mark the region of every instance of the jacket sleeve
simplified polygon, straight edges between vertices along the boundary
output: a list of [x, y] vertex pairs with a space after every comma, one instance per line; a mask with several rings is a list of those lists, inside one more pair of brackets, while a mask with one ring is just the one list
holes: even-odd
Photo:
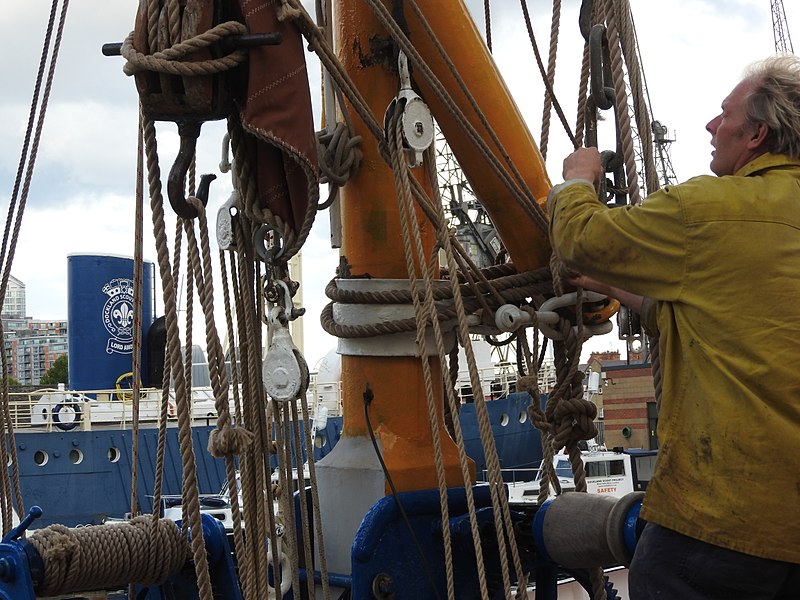
[[633, 293], [661, 300], [674, 301], [679, 299], [684, 281], [687, 261], [687, 238], [680, 196], [678, 188], [666, 188], [650, 195], [642, 205], [633, 207], [609, 208], [598, 201], [593, 187], [588, 181], [574, 180], [554, 187], [548, 201], [551, 242], [555, 251], [567, 267]]

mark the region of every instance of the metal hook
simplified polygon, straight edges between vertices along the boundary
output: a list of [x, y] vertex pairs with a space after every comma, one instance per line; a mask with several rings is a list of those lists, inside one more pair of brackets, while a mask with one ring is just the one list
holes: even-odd
[[589, 37], [591, 85], [591, 95], [597, 107], [603, 110], [607, 110], [614, 104], [615, 96], [611, 66], [609, 45], [604, 25], [599, 24], [592, 27]]
[[591, 27], [591, 22], [593, 10], [593, 0], [583, 0], [579, 12], [579, 28], [582, 35], [587, 43], [589, 40], [589, 35]]
[[[185, 196], [185, 183], [187, 173], [195, 156], [196, 143], [200, 133], [201, 123], [196, 121], [180, 121], [178, 125], [180, 140], [180, 147], [174, 163], [169, 174], [167, 184], [168, 197], [173, 210], [178, 216], [188, 219], [197, 218], [197, 210], [189, 204]], [[195, 195], [205, 206], [207, 202], [210, 183], [217, 177], [212, 174], [205, 174], [201, 176], [197, 191]]]

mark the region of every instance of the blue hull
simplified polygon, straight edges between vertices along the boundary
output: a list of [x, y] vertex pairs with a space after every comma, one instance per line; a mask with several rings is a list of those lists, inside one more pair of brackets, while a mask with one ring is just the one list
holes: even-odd
[[[58, 523], [71, 527], [83, 524], [101, 524], [106, 517], [122, 517], [129, 511], [132, 463], [132, 436], [130, 431], [115, 429], [98, 429], [91, 431], [48, 432], [28, 430], [15, 433], [22, 494], [27, 506], [39, 505], [45, 513], [37, 523], [38, 527]], [[531, 468], [541, 461], [540, 433], [528, 422], [526, 410], [530, 398], [527, 394], [515, 393], [505, 398], [486, 402], [502, 468]], [[206, 450], [212, 426], [194, 427], [193, 439], [200, 493], [217, 493], [225, 481], [224, 461], [210, 456]], [[137, 487], [141, 512], [151, 512], [158, 430], [153, 427], [140, 430]], [[182, 471], [177, 429], [169, 428], [166, 449], [163, 494], [180, 494], [182, 487]], [[485, 460], [473, 404], [464, 404], [461, 409], [460, 420], [464, 434], [467, 454], [475, 460], [479, 479], [485, 469]], [[316, 460], [329, 453], [341, 435], [342, 417], [331, 417], [320, 434], [324, 436], [324, 444], [315, 450]]]

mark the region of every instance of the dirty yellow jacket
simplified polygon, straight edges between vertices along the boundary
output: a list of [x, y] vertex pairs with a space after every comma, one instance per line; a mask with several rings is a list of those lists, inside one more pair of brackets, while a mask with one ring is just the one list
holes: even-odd
[[664, 389], [658, 424], [660, 448], [656, 471], [645, 496], [642, 517], [693, 538], [752, 555], [800, 564], [800, 161], [765, 153], [729, 177], [701, 176], [653, 193], [641, 206], [609, 209], [598, 202], [591, 184], [578, 180], [554, 187], [549, 203], [551, 243], [568, 267], [617, 287], [654, 299]]

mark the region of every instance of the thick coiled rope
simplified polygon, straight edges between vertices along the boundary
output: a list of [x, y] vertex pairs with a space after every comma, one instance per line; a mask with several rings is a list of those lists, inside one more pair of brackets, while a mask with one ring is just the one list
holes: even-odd
[[171, 575], [179, 571], [189, 557], [189, 546], [174, 521], [143, 516], [124, 523], [115, 523], [71, 529], [60, 525], [54, 525], [32, 532], [27, 540], [41, 555], [44, 566], [44, 580], [37, 588], [37, 597], [66, 594], [71, 592], [114, 588], [126, 583], [146, 585], [160, 585]]

